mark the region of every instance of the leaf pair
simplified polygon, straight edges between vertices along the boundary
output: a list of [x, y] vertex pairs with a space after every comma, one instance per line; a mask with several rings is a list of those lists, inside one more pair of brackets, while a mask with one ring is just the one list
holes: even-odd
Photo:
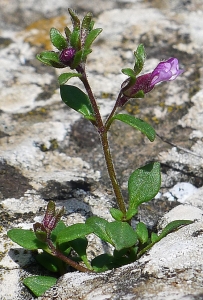
[[119, 221], [109, 222], [99, 217], [94, 216], [87, 219], [86, 224], [90, 227], [91, 227], [94, 234], [104, 241], [109, 243], [114, 246], [117, 251], [118, 249], [118, 251], [122, 249], [131, 247], [136, 243], [137, 239], [137, 235], [131, 226], [126, 222]]

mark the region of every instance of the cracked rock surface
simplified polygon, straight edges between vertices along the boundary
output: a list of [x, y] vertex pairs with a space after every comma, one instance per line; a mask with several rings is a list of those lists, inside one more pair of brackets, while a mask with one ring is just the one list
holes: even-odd
[[[150, 229], [160, 230], [171, 221], [179, 219], [194, 219], [194, 223], [170, 234], [154, 246], [148, 253], [135, 263], [106, 273], [90, 275], [73, 272], [60, 277], [57, 284], [38, 299], [77, 300], [125, 299], [192, 300], [203, 299], [203, 163], [203, 51], [203, 0], [184, 1], [148, 0], [114, 0], [78, 1], [66, 0], [50, 1], [44, 0], [10, 1], [2, 0], [0, 4], [0, 200], [0, 300], [34, 300], [33, 295], [22, 285], [22, 278], [33, 275], [51, 275], [36, 264], [33, 253], [22, 248], [8, 239], [6, 232], [13, 227], [32, 228], [33, 223], [38, 222], [42, 219], [48, 200], [54, 200], [57, 207], [65, 206], [66, 210], [64, 220], [68, 225], [85, 221], [88, 216], [97, 215], [110, 220], [109, 207], [116, 207], [110, 183], [107, 175], [97, 134], [91, 124], [64, 105], [60, 99], [57, 78], [61, 71], [44, 66], [36, 60], [35, 55], [43, 50], [50, 50], [49, 29], [55, 27], [61, 30], [70, 23], [67, 12], [69, 6], [82, 15], [89, 10], [93, 13], [97, 27], [103, 27], [103, 32], [95, 43], [87, 65], [88, 77], [99, 104], [102, 116], [106, 117], [115, 100], [121, 84], [126, 77], [119, 71], [123, 68], [131, 67], [133, 63], [133, 52], [139, 43], [143, 43], [147, 53], [147, 61], [143, 72], [151, 71], [160, 60], [177, 57], [184, 72], [176, 81], [161, 84], [142, 100], [130, 100], [122, 111], [134, 115], [150, 123], [156, 130], [158, 135], [154, 143], [149, 142], [139, 133], [119, 122], [113, 124], [109, 137], [116, 168], [124, 194], [127, 198], [127, 179], [134, 169], [152, 160], [160, 160], [162, 168], [162, 187], [156, 198], [150, 202], [142, 205], [134, 222], [144, 221]], [[91, 245], [88, 250], [89, 257], [110, 250], [93, 236], [90, 236]], [[81, 84], [74, 78], [71, 83], [76, 85], [82, 89]]]

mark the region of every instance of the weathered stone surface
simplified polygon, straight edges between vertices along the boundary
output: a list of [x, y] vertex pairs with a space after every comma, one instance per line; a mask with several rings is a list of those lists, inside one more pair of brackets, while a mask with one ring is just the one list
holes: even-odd
[[[46, 1], [32, 0], [11, 2], [4, 0], [0, 2], [0, 64], [1, 68], [0, 79], [0, 215], [1, 219], [0, 266], [0, 299], [5, 300], [35, 299], [21, 283], [22, 278], [35, 274], [48, 274], [37, 266], [32, 253], [21, 248], [6, 237], [7, 230], [13, 227], [32, 228], [32, 224], [41, 219], [48, 200], [54, 199], [58, 207], [65, 205], [66, 211], [64, 221], [68, 224], [85, 221], [87, 217], [93, 214], [111, 219], [108, 209], [115, 204], [109, 181], [106, 172], [97, 136], [92, 127], [75, 112], [67, 108], [60, 100], [57, 83], [57, 76], [61, 71], [56, 71], [41, 64], [35, 59], [35, 54], [45, 49], [50, 49], [49, 34], [50, 27], [61, 29], [70, 22], [67, 16], [67, 7], [73, 7], [81, 13], [89, 10], [93, 12], [98, 27], [103, 27], [103, 32], [94, 46], [93, 51], [88, 61], [88, 76], [98, 101], [103, 117], [107, 116], [109, 110], [113, 105], [121, 83], [127, 78], [119, 71], [125, 67], [131, 67], [133, 62], [133, 52], [141, 41], [147, 50], [147, 61], [144, 71], [149, 72], [161, 60], [173, 56], [177, 57], [186, 72], [174, 82], [161, 84], [150, 94], [140, 101], [131, 101], [125, 106], [124, 110], [141, 118], [153, 125], [159, 135], [154, 143], [150, 143], [139, 133], [119, 122], [114, 122], [109, 138], [119, 177], [125, 196], [128, 176], [137, 167], [151, 160], [159, 160], [162, 165], [162, 187], [156, 199], [142, 206], [134, 224], [139, 220], [145, 221], [150, 229], [161, 228], [171, 220], [185, 218], [198, 221], [173, 233], [154, 246], [150, 252], [134, 264], [103, 274], [92, 275], [69, 273], [60, 278], [56, 286], [46, 293], [41, 299], [165, 299], [203, 299], [202, 237], [203, 181], [202, 175], [203, 157], [202, 143], [203, 131], [202, 117], [203, 77], [202, 56], [203, 35], [203, 4], [201, 0], [187, 1], [168, 1], [164, 0], [148, 1], [140, 0], [100, 1]], [[103, 245], [91, 235], [89, 239], [94, 241], [89, 250], [89, 256], [103, 252]], [[71, 81], [82, 88], [77, 79]]]

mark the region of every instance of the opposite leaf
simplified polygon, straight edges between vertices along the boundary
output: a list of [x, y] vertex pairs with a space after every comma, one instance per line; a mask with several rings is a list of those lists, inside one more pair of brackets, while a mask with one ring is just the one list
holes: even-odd
[[86, 118], [91, 120], [95, 120], [92, 107], [89, 99], [87, 95], [82, 91], [78, 88], [74, 86], [68, 85], [61, 85], [60, 88], [61, 97], [63, 102], [68, 106], [80, 113]]
[[112, 121], [116, 119], [121, 121], [131, 126], [140, 131], [145, 135], [146, 135], [151, 142], [154, 141], [155, 137], [156, 137], [156, 133], [153, 127], [144, 121], [138, 118], [136, 118], [133, 116], [125, 114], [117, 114], [111, 119]]
[[150, 163], [145, 166], [138, 169], [133, 172], [130, 177], [128, 182], [129, 200], [129, 209], [133, 209], [138, 207], [141, 203], [146, 202], [150, 200], [155, 197], [159, 190], [161, 185], [160, 163], [156, 162], [152, 162], [154, 163]]

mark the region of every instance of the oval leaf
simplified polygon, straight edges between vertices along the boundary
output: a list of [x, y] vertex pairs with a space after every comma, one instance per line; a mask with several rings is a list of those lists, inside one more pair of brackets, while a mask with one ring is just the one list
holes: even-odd
[[27, 277], [27, 278], [23, 280], [23, 284], [31, 290], [35, 296], [39, 297], [42, 295], [50, 288], [54, 285], [56, 284], [57, 279], [53, 277], [45, 276], [33, 276], [31, 277]]
[[104, 241], [108, 242], [108, 243], [112, 244], [112, 242], [108, 235], [107, 234], [105, 229], [107, 224], [109, 222], [104, 219], [96, 216], [92, 216], [86, 220], [86, 224], [92, 228], [94, 234], [98, 236], [98, 237]]
[[62, 50], [66, 48], [67, 46], [67, 42], [66, 40], [59, 31], [55, 28], [51, 28], [50, 31], [50, 38], [52, 43], [57, 49], [61, 51]]
[[63, 230], [58, 234], [56, 242], [60, 245], [60, 244], [74, 240], [78, 238], [80, 238], [92, 233], [93, 232], [91, 227], [90, 227], [86, 224], [82, 223], [79, 223], [72, 225]]
[[148, 137], [148, 138], [151, 142], [154, 141], [155, 137], [156, 137], [156, 133], [153, 127], [144, 121], [138, 118], [136, 118], [133, 116], [125, 114], [117, 114], [111, 119], [112, 121], [116, 119], [121, 121], [131, 126], [140, 131], [146, 136]]
[[14, 229], [9, 230], [7, 234], [10, 239], [22, 247], [29, 250], [35, 250], [40, 249], [47, 250], [48, 248], [46, 244], [47, 243], [42, 242], [37, 239], [35, 234], [33, 231], [29, 230], [22, 229], [18, 228], [14, 228]]
[[146, 202], [150, 200], [155, 197], [159, 190], [161, 185], [161, 183], [160, 164], [158, 162], [154, 162], [149, 164], [134, 171], [131, 175], [128, 182], [129, 200], [129, 209], [134, 209], [138, 207], [141, 203]]
[[106, 226], [106, 232], [112, 241], [115, 247], [118, 251], [124, 248], [129, 248], [133, 246], [137, 241], [137, 235], [135, 231], [133, 229], [128, 223], [119, 221], [113, 221], [115, 222], [108, 223]]
[[61, 85], [60, 87], [60, 91], [62, 100], [65, 104], [83, 115], [84, 115], [85, 118], [93, 120], [95, 119], [93, 114], [93, 110], [89, 99], [87, 95], [82, 91], [78, 88], [74, 86], [68, 85]]
[[81, 77], [81, 74], [75, 73], [65, 73], [61, 74], [58, 78], [58, 80], [60, 85], [64, 85], [67, 81], [73, 77]]

